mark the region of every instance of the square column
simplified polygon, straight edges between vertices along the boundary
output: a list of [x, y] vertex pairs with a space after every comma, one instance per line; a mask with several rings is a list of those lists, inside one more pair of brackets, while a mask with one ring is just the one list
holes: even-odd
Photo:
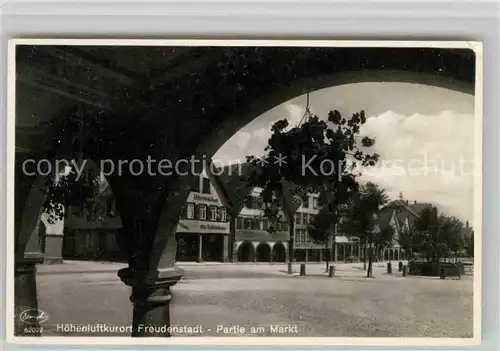
[[229, 235], [224, 235], [223, 242], [223, 262], [228, 262], [229, 260]]
[[44, 263], [54, 264], [57, 263], [62, 263], [63, 259], [62, 258], [63, 238], [63, 234], [50, 234], [46, 233], [44, 238], [45, 242], [44, 259]]
[[202, 262], [203, 260], [203, 254], [202, 256], [203, 250], [203, 241], [202, 234], [199, 234], [198, 237], [198, 253], [197, 262]]

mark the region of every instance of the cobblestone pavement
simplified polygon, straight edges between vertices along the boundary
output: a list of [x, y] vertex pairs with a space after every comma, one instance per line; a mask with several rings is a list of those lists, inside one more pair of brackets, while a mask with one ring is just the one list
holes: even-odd
[[[336, 278], [328, 278], [325, 272], [325, 264], [307, 264], [307, 276], [287, 275], [285, 265], [185, 265], [185, 277], [172, 289], [171, 317], [173, 326], [179, 327], [173, 335], [223, 336], [250, 335], [297, 336], [375, 337], [472, 337], [472, 277], [465, 277], [461, 280], [444, 280], [420, 277], [402, 277], [395, 263], [392, 276], [385, 274], [385, 263], [375, 263], [373, 280], [366, 278], [360, 264], [336, 264]], [[48, 314], [49, 320], [43, 324], [45, 335], [62, 335], [83, 336], [83, 333], [66, 333], [60, 328], [72, 325], [85, 325], [130, 326], [132, 315], [131, 304], [129, 300], [130, 289], [117, 279], [116, 272], [44, 274], [38, 275], [39, 308]], [[118, 335], [115, 333], [98, 333], [93, 336]], [[275, 326], [291, 326], [285, 330]], [[296, 264], [294, 270], [299, 271]]]

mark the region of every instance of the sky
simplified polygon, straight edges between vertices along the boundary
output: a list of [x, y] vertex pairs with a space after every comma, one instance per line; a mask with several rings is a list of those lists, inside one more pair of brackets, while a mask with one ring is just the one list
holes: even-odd
[[[474, 96], [441, 88], [407, 83], [357, 83], [319, 90], [310, 94], [310, 109], [320, 117], [325, 117], [330, 110], [338, 109], [344, 117], [364, 109], [367, 117], [367, 123], [362, 126], [361, 133], [376, 138], [376, 143], [372, 149], [380, 155], [379, 165], [375, 168], [364, 172], [360, 182], [372, 181], [385, 189], [390, 198], [397, 199], [402, 192], [403, 198], [413, 202], [429, 202], [437, 205], [440, 211], [473, 224], [473, 173], [479, 171], [479, 164], [474, 163]], [[285, 118], [289, 120], [291, 125], [296, 125], [304, 114], [307, 96], [303, 95], [288, 101], [266, 112], [241, 129], [218, 150], [213, 159], [222, 164], [236, 163], [240, 159], [243, 163], [247, 155], [261, 156], [271, 134], [270, 127], [275, 121]]]

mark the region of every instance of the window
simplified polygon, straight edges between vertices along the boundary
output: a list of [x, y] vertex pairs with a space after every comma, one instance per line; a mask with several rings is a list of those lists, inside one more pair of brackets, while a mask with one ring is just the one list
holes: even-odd
[[252, 219], [250, 218], [244, 218], [243, 221], [244, 225], [244, 229], [252, 229]]
[[306, 239], [307, 242], [311, 242], [311, 238], [308, 233], [306, 229], [305, 231], [305, 235]]
[[304, 213], [303, 216], [303, 224], [308, 224], [309, 222], [309, 214]]
[[288, 226], [288, 222], [284, 221], [286, 222], [282, 222], [283, 227], [283, 231], [287, 231], [289, 230]]
[[257, 230], [261, 230], [261, 220], [257, 218], [254, 218], [252, 221], [252, 229]]
[[190, 203], [188, 203], [186, 209], [186, 218], [189, 219], [194, 219], [194, 216], [195, 208], [194, 204]]
[[227, 212], [226, 208], [222, 207], [220, 209], [220, 221], [223, 222], [227, 222]]
[[194, 182], [193, 181], [194, 185], [192, 190], [195, 192], [200, 193], [201, 191], [200, 186], [200, 182], [198, 178], [198, 181]]
[[213, 206], [211, 206], [209, 207], [210, 215], [209, 219], [212, 221], [217, 221], [217, 207]]
[[305, 242], [306, 240], [306, 233], [304, 229], [300, 229], [300, 240], [301, 242]]
[[245, 207], [249, 209], [253, 208], [252, 207], [252, 199], [253, 198], [249, 197], [247, 199], [246, 197], [245, 203]]
[[202, 193], [207, 194], [211, 194], [211, 189], [210, 180], [207, 178], [202, 178]]
[[295, 240], [296, 242], [300, 242], [300, 235], [299, 230], [296, 230], [295, 236]]
[[197, 219], [202, 220], [206, 220], [207, 215], [206, 210], [207, 212], [206, 205], [199, 205], [199, 218]]
[[318, 209], [319, 207], [318, 198], [314, 197], [313, 200], [313, 209]]
[[241, 217], [237, 217], [236, 222], [236, 229], [243, 229], [244, 227], [244, 219]]
[[112, 217], [116, 214], [114, 213], [115, 201], [112, 199], [107, 199], [106, 202], [106, 216], [111, 217]]
[[307, 194], [302, 196], [302, 205], [304, 208], [308, 208], [309, 206], [309, 195]]
[[262, 224], [263, 230], [268, 230], [269, 228], [269, 220], [266, 218], [265, 217], [262, 221]]
[[295, 222], [296, 224], [300, 224], [301, 213], [296, 213], [295, 216]]

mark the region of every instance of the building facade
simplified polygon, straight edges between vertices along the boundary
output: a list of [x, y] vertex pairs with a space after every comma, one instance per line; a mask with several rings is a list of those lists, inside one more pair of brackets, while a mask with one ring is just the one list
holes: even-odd
[[318, 194], [308, 194], [301, 195], [300, 205], [296, 210], [294, 217], [295, 261], [314, 262], [319, 262], [327, 260], [336, 261], [355, 261], [359, 259], [360, 253], [360, 246], [356, 238], [351, 238], [335, 233], [335, 228], [332, 228], [332, 232], [329, 237], [331, 239], [325, 243], [320, 243], [314, 242], [308, 233], [307, 227], [319, 210], [318, 199]]
[[198, 184], [189, 194], [178, 223], [176, 236], [177, 242], [177, 250], [176, 261], [212, 261], [225, 262], [229, 261], [229, 240], [230, 226], [228, 212], [226, 207], [222, 202], [218, 193], [209, 178], [200, 175]]
[[[64, 237], [62, 250], [64, 259], [75, 260], [125, 261], [126, 257], [120, 247], [122, 224], [118, 208], [114, 197], [107, 183], [104, 182], [100, 193], [95, 199], [86, 201], [78, 206], [70, 206], [66, 218], [64, 225]], [[88, 175], [91, 179], [95, 179], [95, 170], [89, 170]]]
[[238, 215], [233, 219], [235, 223], [234, 227], [233, 262], [286, 262], [288, 258], [289, 224], [290, 219], [282, 209], [279, 214], [280, 219], [275, 223], [271, 223], [269, 219], [264, 216], [264, 206], [262, 202], [259, 198], [259, 189], [253, 189], [244, 203]]

